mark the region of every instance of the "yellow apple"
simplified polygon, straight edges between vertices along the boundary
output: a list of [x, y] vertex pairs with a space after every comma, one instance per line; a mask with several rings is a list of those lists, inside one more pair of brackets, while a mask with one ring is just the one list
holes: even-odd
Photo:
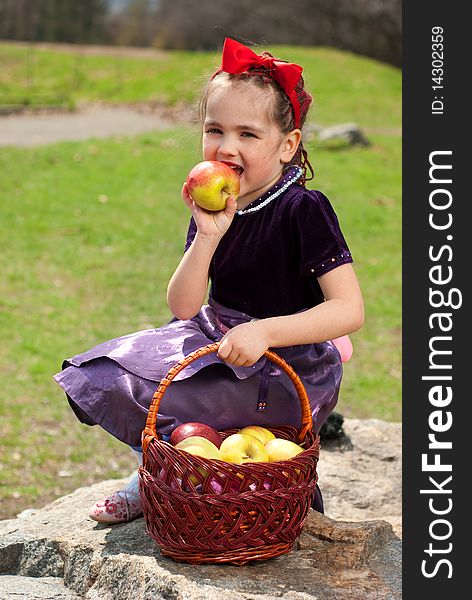
[[[193, 436], [184, 439], [175, 446], [176, 449], [183, 450], [193, 455], [209, 459], [217, 459], [221, 460], [220, 450], [211, 442], [207, 439], [200, 436]], [[201, 476], [201, 482], [196, 475], [190, 475], [188, 479], [195, 486], [197, 486], [208, 477], [209, 474], [205, 468], [201, 466], [197, 466], [197, 470]], [[184, 491], [189, 491], [186, 487]]]
[[269, 459], [268, 454], [262, 442], [253, 436], [242, 433], [237, 433], [229, 436], [223, 441], [220, 447], [220, 451], [221, 459], [228, 462], [239, 464], [250, 462], [267, 462]]
[[203, 209], [210, 211], [218, 211], [224, 209], [229, 196], [234, 196], [236, 199], [239, 194], [240, 186], [238, 166], [230, 167], [229, 165], [219, 161], [204, 161], [197, 164], [189, 173], [186, 180], [189, 194], [194, 202]]
[[199, 436], [191, 436], [186, 438], [174, 446], [177, 449], [184, 450], [192, 454], [206, 458], [215, 459], [220, 459], [220, 452], [216, 446], [206, 438]]
[[266, 443], [265, 448], [267, 452], [269, 457], [269, 461], [287, 460], [291, 458], [304, 451], [304, 448], [291, 441], [279, 438], [276, 438]]
[[239, 433], [248, 434], [253, 436], [260, 440], [264, 445], [269, 441], [276, 437], [271, 431], [261, 426], [253, 425], [245, 427], [239, 431]]

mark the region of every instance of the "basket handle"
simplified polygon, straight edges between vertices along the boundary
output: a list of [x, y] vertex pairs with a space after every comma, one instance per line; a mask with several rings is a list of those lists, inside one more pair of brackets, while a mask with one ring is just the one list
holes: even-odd
[[[143, 451], [145, 452], [150, 441], [155, 437], [159, 437], [156, 431], [157, 416], [161, 400], [173, 379], [185, 368], [193, 362], [208, 354], [216, 352], [220, 346], [220, 342], [216, 342], [200, 348], [191, 353], [171, 368], [162, 380], [153, 396], [151, 405], [148, 414], [145, 428], [142, 433], [142, 441]], [[300, 442], [304, 440], [307, 432], [312, 428], [312, 415], [309, 400], [304, 386], [302, 382], [291, 366], [287, 362], [274, 352], [267, 350], [263, 355], [278, 366], [286, 373], [293, 383], [295, 387], [300, 401], [302, 413], [301, 428], [299, 435]]]

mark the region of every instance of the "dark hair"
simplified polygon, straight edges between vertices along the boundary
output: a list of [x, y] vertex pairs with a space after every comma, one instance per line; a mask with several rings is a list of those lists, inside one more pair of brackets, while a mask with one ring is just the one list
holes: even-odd
[[[279, 124], [282, 134], [286, 134], [295, 128], [295, 123], [293, 107], [287, 95], [280, 85], [271, 77], [269, 70], [262, 68], [252, 68], [240, 74], [233, 75], [222, 71], [218, 73], [207, 82], [202, 91], [199, 103], [199, 116], [201, 121], [205, 119], [208, 97], [214, 83], [224, 76], [227, 82], [247, 82], [262, 88], [270, 87], [274, 91], [273, 114], [273, 120]], [[308, 159], [308, 154], [301, 139], [298, 148], [289, 165], [299, 165], [302, 169], [302, 176], [299, 182], [303, 185], [314, 177], [313, 168]], [[295, 89], [299, 100], [300, 110], [300, 130], [303, 127], [312, 98], [305, 90], [303, 78], [301, 76]], [[270, 53], [262, 53], [270, 57]], [[310, 176], [306, 177], [308, 171]]]

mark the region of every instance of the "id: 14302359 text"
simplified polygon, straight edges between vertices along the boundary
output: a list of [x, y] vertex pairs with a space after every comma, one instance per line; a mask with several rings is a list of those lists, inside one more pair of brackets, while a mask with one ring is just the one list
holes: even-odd
[[444, 96], [443, 94], [444, 86], [444, 29], [440, 26], [434, 26], [432, 29], [432, 48], [431, 61], [432, 85], [433, 97], [431, 107], [431, 111], [433, 115], [440, 115], [444, 114]]

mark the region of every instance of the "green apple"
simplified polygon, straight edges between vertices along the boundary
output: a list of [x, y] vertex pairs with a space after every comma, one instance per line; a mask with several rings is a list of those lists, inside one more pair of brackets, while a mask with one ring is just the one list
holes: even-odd
[[237, 433], [231, 435], [224, 439], [220, 447], [220, 451], [221, 459], [228, 462], [239, 464], [250, 462], [267, 462], [269, 459], [268, 454], [262, 442], [254, 436], [242, 433]]
[[228, 196], [234, 196], [236, 199], [239, 194], [240, 188], [239, 176], [236, 170], [224, 163], [219, 161], [204, 161], [197, 164], [189, 173], [186, 181], [188, 186], [188, 191], [193, 201], [202, 208], [209, 211], [219, 211], [225, 209]]
[[251, 435], [255, 437], [261, 441], [265, 445], [269, 441], [277, 437], [269, 430], [261, 426], [253, 425], [245, 427], [238, 432], [243, 433]]

